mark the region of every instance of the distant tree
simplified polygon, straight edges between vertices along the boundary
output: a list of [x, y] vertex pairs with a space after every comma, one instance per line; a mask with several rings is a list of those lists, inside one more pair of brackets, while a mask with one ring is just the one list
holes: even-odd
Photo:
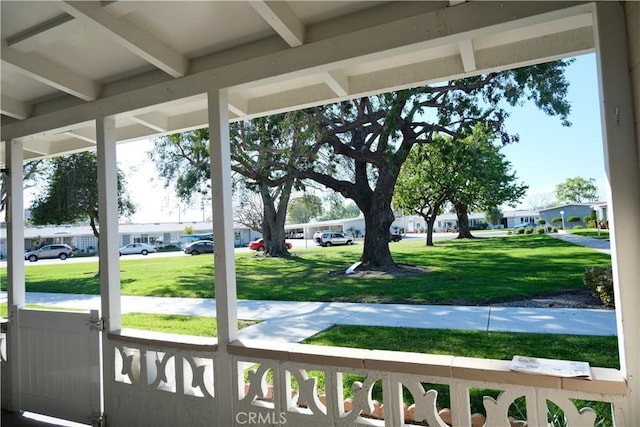
[[598, 189], [594, 178], [587, 179], [579, 176], [577, 177], [570, 178], [556, 186], [556, 194], [558, 202], [579, 203], [595, 201], [598, 197]]
[[500, 224], [502, 219], [503, 215], [502, 211], [496, 206], [488, 208], [485, 212], [485, 217], [488, 224], [492, 225], [496, 225]]
[[525, 202], [529, 210], [538, 211], [542, 209], [551, 207], [556, 205], [556, 198], [555, 193], [551, 192], [544, 193], [537, 193], [526, 196]]
[[[285, 243], [285, 235], [284, 228], [290, 196], [294, 189], [303, 189], [302, 182], [287, 172], [296, 163], [302, 161], [297, 148], [310, 136], [308, 122], [300, 120], [301, 113], [295, 112], [248, 120], [230, 125], [231, 153], [231, 168], [233, 172], [242, 176], [245, 187], [261, 196], [262, 200], [262, 219], [260, 227], [265, 243], [264, 256], [288, 257], [289, 253]], [[209, 140], [209, 128], [203, 129], [161, 137], [156, 140], [154, 148], [149, 154], [160, 174], [165, 180], [165, 186], [174, 185], [178, 196], [186, 200], [196, 192], [208, 191], [210, 175]], [[253, 221], [252, 229], [258, 224]]]
[[433, 233], [436, 216], [442, 212], [443, 205], [457, 188], [457, 170], [463, 161], [464, 150], [458, 150], [459, 146], [450, 138], [436, 136], [431, 144], [423, 144], [415, 145], [401, 169], [395, 187], [393, 199], [393, 206], [405, 214], [415, 214], [421, 216], [427, 225], [426, 246], [433, 246]]
[[303, 196], [293, 199], [290, 203], [288, 209], [288, 219], [289, 223], [297, 224], [309, 222], [312, 219], [320, 217], [323, 211], [321, 199], [317, 196], [312, 194], [304, 194]]
[[329, 192], [325, 199], [329, 206], [329, 209], [317, 219], [324, 221], [358, 217], [361, 212], [357, 205], [351, 201], [347, 201], [337, 193], [333, 192]]
[[183, 234], [186, 235], [193, 235], [195, 230], [193, 226], [192, 225], [188, 225], [184, 227]]
[[[45, 160], [35, 160], [24, 163], [23, 168], [23, 188], [25, 189], [33, 187], [39, 182], [43, 175], [47, 161]], [[5, 173], [3, 173], [0, 182], [0, 212], [5, 212], [7, 200], [7, 191], [6, 184], [7, 178]]]
[[469, 225], [468, 213], [473, 210], [483, 210], [506, 203], [514, 206], [526, 192], [527, 186], [518, 182], [515, 172], [511, 172], [511, 163], [505, 159], [505, 155], [501, 151], [501, 147], [491, 144], [494, 134], [483, 125], [478, 125], [473, 130], [472, 134], [458, 142], [463, 147], [466, 160], [459, 168], [457, 172], [458, 187], [449, 200], [453, 206], [458, 218], [458, 238], [473, 238]]
[[[51, 166], [46, 175], [46, 186], [43, 192], [31, 205], [32, 223], [39, 225], [53, 224], [57, 225], [75, 223], [79, 221], [88, 220], [95, 237], [99, 236], [97, 160], [95, 152], [84, 152], [72, 155], [57, 157], [51, 160]], [[118, 199], [118, 211], [120, 215], [129, 216], [135, 212], [135, 206], [129, 198], [126, 188], [125, 174], [118, 170], [117, 175]]]
[[251, 189], [248, 188], [242, 179], [234, 184], [233, 200], [234, 210], [234, 222], [244, 225], [257, 232], [262, 233], [263, 215], [264, 208], [261, 196]]

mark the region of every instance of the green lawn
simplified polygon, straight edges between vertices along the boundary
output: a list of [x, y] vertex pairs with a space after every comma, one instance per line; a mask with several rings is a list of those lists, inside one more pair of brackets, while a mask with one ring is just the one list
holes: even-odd
[[566, 231], [570, 232], [569, 233], [587, 237], [597, 238], [602, 239], [609, 240], [609, 230], [585, 229], [571, 229]]
[[[391, 245], [394, 261], [428, 268], [429, 272], [421, 275], [395, 278], [385, 277], [330, 277], [327, 272], [345, 268], [359, 259], [363, 246], [300, 249], [294, 250], [291, 259], [266, 258], [250, 253], [238, 254], [236, 258], [237, 294], [240, 299], [288, 300], [297, 301], [337, 301], [419, 303], [480, 305], [503, 300], [516, 299], [568, 289], [583, 289], [582, 276], [586, 266], [609, 266], [610, 256], [542, 235], [519, 235], [513, 236], [480, 238], [472, 240], [448, 240], [437, 242], [437, 247], [425, 247], [422, 240], [405, 240]], [[213, 258], [208, 255], [160, 258], [151, 256], [141, 260], [121, 259], [121, 287], [123, 295], [144, 295], [190, 297], [214, 297], [213, 274]], [[48, 266], [26, 266], [27, 291], [98, 294], [97, 263], [60, 263]]]

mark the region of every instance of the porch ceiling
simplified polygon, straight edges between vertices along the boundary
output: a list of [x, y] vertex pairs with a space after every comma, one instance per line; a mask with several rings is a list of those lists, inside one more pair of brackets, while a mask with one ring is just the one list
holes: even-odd
[[[380, 92], [585, 53], [593, 50], [592, 4], [581, 2], [445, 2], [319, 1], [178, 1], [48, 2], [2, 1], [0, 5], [1, 25], [1, 140], [19, 139], [23, 142], [25, 160], [91, 149], [96, 142], [93, 118], [103, 115], [115, 115], [119, 143], [208, 125], [206, 91], [228, 88], [230, 118], [238, 120]], [[0, 163], [5, 164], [3, 143]]]

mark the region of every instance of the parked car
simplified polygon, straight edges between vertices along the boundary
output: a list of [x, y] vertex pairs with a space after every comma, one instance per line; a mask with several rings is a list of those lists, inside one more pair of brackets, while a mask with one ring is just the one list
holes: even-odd
[[516, 225], [512, 228], [516, 229], [519, 228], [536, 227], [537, 225], [537, 223], [533, 222], [527, 222]]
[[203, 253], [214, 253], [214, 242], [210, 240], [199, 240], [191, 243], [185, 246], [184, 249], [185, 254], [196, 255]]
[[401, 239], [402, 241], [402, 235], [397, 233], [391, 233], [390, 236], [389, 241], [392, 242], [399, 242]]
[[150, 245], [142, 243], [131, 243], [124, 246], [119, 249], [119, 254], [121, 255], [140, 254], [145, 256], [150, 253], [158, 252], [156, 248]]
[[39, 259], [58, 258], [64, 260], [69, 257], [73, 256], [73, 248], [66, 244], [49, 244], [51, 245], [46, 245], [36, 250], [30, 251], [25, 253], [25, 259], [31, 262], [35, 262]]
[[314, 234], [316, 244], [326, 247], [334, 245], [351, 245], [353, 242], [353, 236], [337, 231], [327, 231]]
[[[265, 246], [264, 241], [262, 238], [256, 240], [249, 243], [248, 247], [252, 250], [260, 251], [264, 251], [265, 250]], [[285, 244], [288, 249], [292, 249], [292, 245], [290, 242], [286, 241], [285, 240]]]

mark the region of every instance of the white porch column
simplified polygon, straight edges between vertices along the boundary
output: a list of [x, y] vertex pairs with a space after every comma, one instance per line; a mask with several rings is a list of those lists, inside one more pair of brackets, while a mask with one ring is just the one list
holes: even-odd
[[210, 136], [211, 178], [214, 245], [215, 282], [218, 340], [217, 367], [215, 385], [215, 392], [218, 408], [218, 425], [230, 425], [234, 423], [233, 402], [233, 379], [231, 358], [227, 351], [228, 343], [236, 339], [238, 335], [237, 320], [237, 301], [234, 250], [234, 232], [231, 191], [232, 187], [231, 177], [228, 108], [227, 94], [216, 90], [208, 92], [208, 105]]
[[621, 365], [621, 369], [628, 382], [630, 392], [624, 410], [623, 419], [616, 420], [616, 425], [640, 425], [640, 319], [640, 226], [638, 220], [640, 209], [640, 167], [635, 134], [632, 95], [629, 72], [628, 53], [623, 6], [620, 2], [596, 2], [595, 7], [595, 36], [600, 92], [601, 111], [605, 149], [605, 163], [611, 191], [609, 220], [611, 227], [612, 260]]
[[18, 411], [20, 407], [19, 396], [19, 377], [21, 356], [19, 352], [19, 338], [17, 320], [17, 310], [25, 305], [24, 238], [23, 174], [23, 148], [21, 142], [12, 140], [6, 142], [7, 174], [8, 182], [7, 187], [7, 282], [8, 310], [9, 325], [7, 335], [7, 357], [10, 368], [8, 373], [11, 392], [9, 396], [3, 396], [5, 402], [4, 406], [13, 411]]
[[[115, 119], [111, 117], [101, 117], [96, 119], [97, 154], [98, 170], [99, 202], [99, 265], [101, 289], [101, 316], [106, 320], [106, 331], [115, 331], [121, 329], [120, 275], [119, 264], [118, 194], [117, 179]], [[105, 357], [105, 367], [109, 366]]]

